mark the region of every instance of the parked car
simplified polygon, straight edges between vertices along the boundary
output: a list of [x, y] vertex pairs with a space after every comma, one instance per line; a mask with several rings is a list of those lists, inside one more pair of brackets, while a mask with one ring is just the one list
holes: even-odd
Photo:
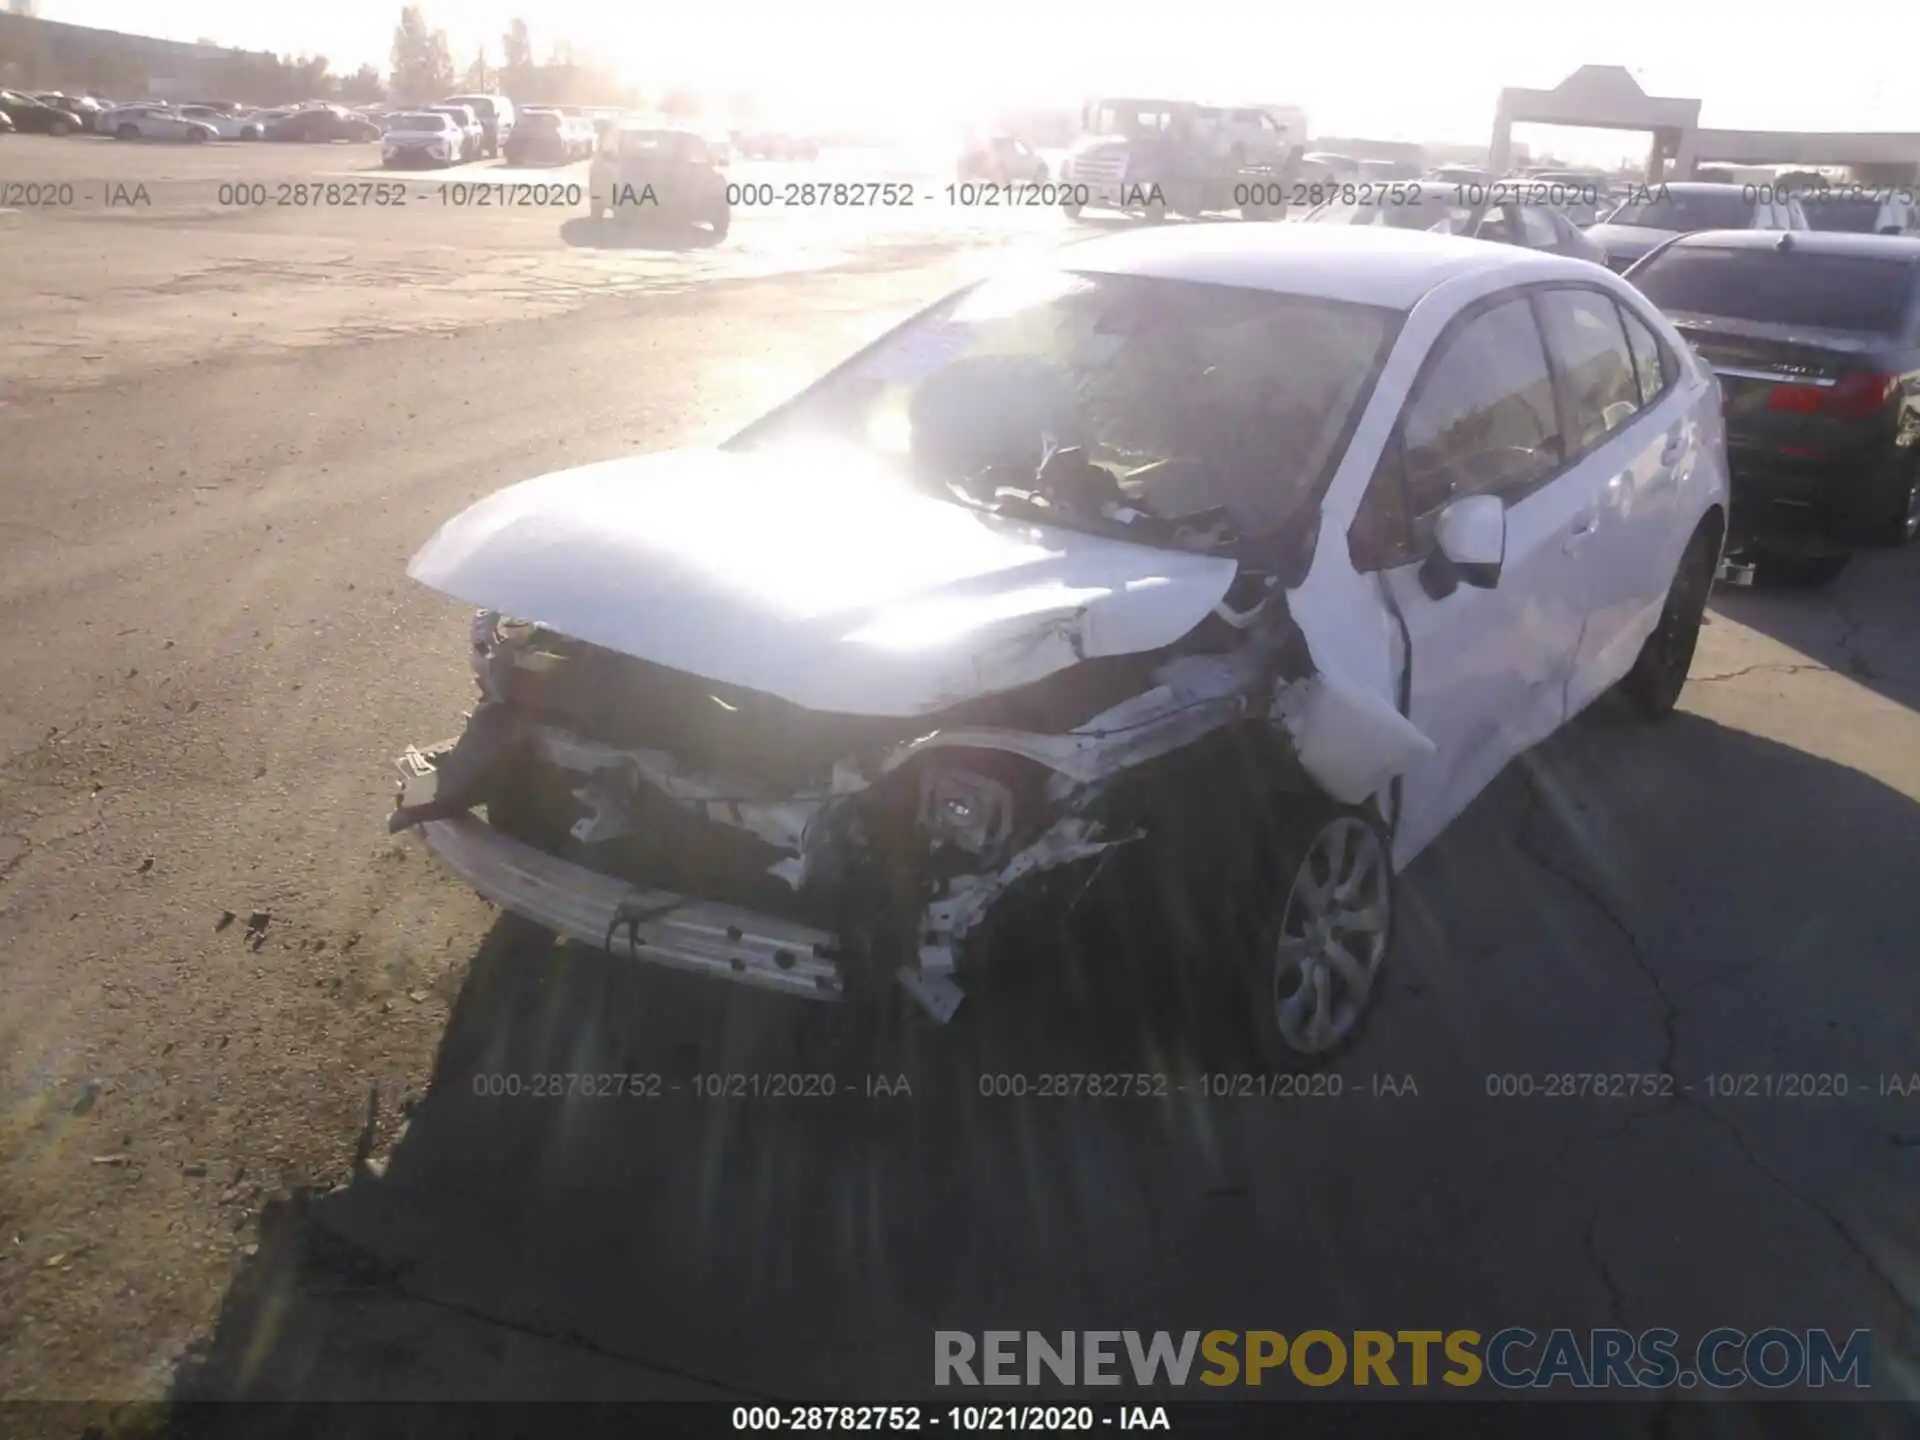
[[38, 92], [33, 97], [46, 104], [74, 115], [82, 120], [84, 129], [94, 116], [104, 112], [107, 107], [99, 101], [91, 97], [70, 95], [62, 92]]
[[979, 181], [1003, 185], [1045, 182], [1049, 177], [1048, 165], [1025, 140], [1013, 136], [997, 135], [969, 147], [962, 156], [957, 169], [960, 181]]
[[1710, 232], [1679, 237], [1644, 258], [1627, 276], [1668, 317], [1718, 375], [1724, 401], [1734, 488], [1730, 546], [1741, 579], [1768, 568], [1807, 583], [1821, 583], [1837, 575], [1859, 543], [1876, 540], [1907, 544], [1920, 534], [1920, 238], [1813, 232], [1799, 233]]
[[565, 164], [589, 155], [592, 148], [592, 134], [584, 121], [566, 116], [556, 109], [529, 108], [520, 111], [513, 134], [506, 144], [505, 155], [510, 164]]
[[201, 143], [219, 139], [219, 134], [213, 125], [201, 120], [189, 118], [169, 108], [129, 107], [113, 111], [102, 117], [102, 123], [112, 126], [110, 133], [120, 140], [177, 141]]
[[1339, 183], [1326, 186], [1339, 197], [1322, 202], [1303, 217], [1308, 223], [1381, 227], [1405, 230], [1432, 230], [1504, 243], [1600, 263], [1603, 253], [1564, 215], [1547, 205], [1519, 203], [1529, 192], [1528, 182], [1490, 187], [1483, 191], [1435, 181]]
[[482, 127], [482, 149], [487, 158], [501, 157], [515, 129], [517, 116], [513, 102], [504, 95], [477, 93], [450, 96], [441, 103], [448, 105], [465, 105], [472, 111]]
[[454, 118], [442, 111], [413, 111], [391, 117], [382, 142], [383, 167], [390, 169], [409, 168], [424, 166], [443, 167], [459, 162], [468, 139]]
[[481, 609], [469, 651], [482, 694], [458, 742], [407, 750], [393, 831], [413, 831], [468, 885], [536, 926], [623, 957], [820, 1000], [906, 992], [943, 1021], [1027, 920], [1083, 894], [1132, 942], [1108, 952], [1175, 971], [1282, 1065], [1316, 1063], [1353, 1035], [1377, 994], [1399, 921], [1394, 879], [1508, 763], [1616, 686], [1650, 717], [1672, 711], [1686, 678], [1719, 552], [1728, 488], [1714, 379], [1657, 309], [1617, 276], [1566, 258], [1441, 236], [1286, 225], [1158, 228], [1084, 242], [952, 295], [891, 331], [720, 448], [614, 460], [509, 486], [444, 524], [408, 566], [418, 583]]
[[212, 126], [220, 139], [232, 141], [259, 141], [265, 138], [266, 123], [249, 112], [224, 110], [203, 106], [182, 106], [174, 113]]
[[0, 90], [0, 112], [7, 115], [14, 129], [21, 133], [37, 133], [61, 137], [79, 133], [87, 128], [87, 121], [71, 111], [48, 104], [31, 96], [9, 90]]
[[264, 138], [269, 141], [293, 143], [324, 143], [343, 141], [362, 143], [381, 139], [381, 130], [377, 125], [349, 111], [330, 105], [310, 105], [279, 116], [265, 122]]
[[717, 241], [729, 234], [731, 209], [728, 197], [723, 145], [693, 130], [655, 127], [643, 122], [630, 122], [607, 131], [588, 168], [589, 211], [596, 221], [611, 213], [616, 219], [678, 221], [708, 225]]
[[1782, 187], [1704, 182], [1673, 182], [1643, 188], [1584, 233], [1604, 250], [1608, 267], [1623, 272], [1659, 244], [1679, 234], [1709, 230], [1750, 229], [1769, 231], [1807, 230], [1810, 226], [1798, 201]]
[[1890, 235], [1909, 235], [1920, 231], [1920, 214], [1907, 194], [1896, 190], [1847, 189], [1818, 189], [1801, 192], [1798, 197], [1810, 228], [1819, 231]]
[[485, 149], [485, 131], [475, 111], [468, 105], [441, 104], [432, 106], [422, 107], [424, 111], [442, 113], [453, 118], [463, 137], [461, 156], [462, 162], [480, 159]]

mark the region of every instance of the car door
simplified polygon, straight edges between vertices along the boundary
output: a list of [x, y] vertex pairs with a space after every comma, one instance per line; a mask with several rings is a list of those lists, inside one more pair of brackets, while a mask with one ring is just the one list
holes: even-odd
[[1674, 524], [1678, 498], [1676, 476], [1688, 434], [1681, 406], [1662, 377], [1656, 344], [1651, 395], [1645, 394], [1628, 327], [1647, 328], [1599, 287], [1555, 286], [1538, 291], [1535, 298], [1559, 397], [1570, 468], [1563, 482], [1585, 498], [1587, 533], [1573, 556], [1587, 612], [1569, 686], [1568, 712], [1577, 713], [1624, 675], [1637, 654], [1668, 589], [1664, 537]]
[[[1437, 748], [1403, 777], [1395, 828], [1396, 864], [1408, 862], [1517, 755], [1556, 730], [1565, 715], [1567, 684], [1579, 645], [1584, 602], [1573, 577], [1587, 503], [1577, 486], [1563, 484], [1566, 462], [1553, 380], [1532, 303], [1524, 292], [1506, 292], [1470, 307], [1441, 334], [1409, 395], [1349, 537], [1355, 568], [1380, 574], [1405, 627], [1410, 657], [1405, 690], [1406, 714]], [[1506, 551], [1492, 588], [1436, 583], [1434, 525], [1452, 500], [1491, 493], [1506, 503]]]

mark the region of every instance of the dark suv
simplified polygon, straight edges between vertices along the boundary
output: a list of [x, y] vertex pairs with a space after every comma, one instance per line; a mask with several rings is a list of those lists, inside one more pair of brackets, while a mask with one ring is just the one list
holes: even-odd
[[1878, 540], [1902, 545], [1920, 535], [1920, 239], [1835, 232], [1715, 231], [1682, 236], [1656, 249], [1629, 270], [1628, 276], [1670, 319], [1719, 376], [1727, 425], [1733, 501], [1728, 553], [1756, 557], [1815, 583], [1838, 574], [1854, 545]]

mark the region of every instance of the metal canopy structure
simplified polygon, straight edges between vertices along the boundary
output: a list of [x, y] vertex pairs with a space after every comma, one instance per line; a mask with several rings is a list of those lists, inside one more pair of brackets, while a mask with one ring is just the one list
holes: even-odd
[[1513, 124], [1528, 123], [1646, 132], [1653, 136], [1647, 167], [1648, 180], [1693, 178], [1702, 162], [1849, 167], [1867, 183], [1891, 184], [1920, 180], [1920, 134], [1889, 132], [1824, 132], [1708, 130], [1699, 127], [1701, 100], [1647, 95], [1624, 66], [1587, 64], [1551, 90], [1503, 88], [1497, 106], [1489, 161], [1496, 174], [1511, 167]]

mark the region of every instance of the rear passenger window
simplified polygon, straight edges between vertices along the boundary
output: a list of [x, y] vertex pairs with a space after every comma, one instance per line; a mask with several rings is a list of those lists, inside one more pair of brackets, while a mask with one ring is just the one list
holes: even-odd
[[1662, 393], [1672, 378], [1663, 348], [1650, 328], [1636, 315], [1624, 306], [1618, 306], [1626, 331], [1635, 371], [1638, 378], [1643, 407], [1649, 404]]
[[1633, 419], [1640, 407], [1640, 391], [1633, 360], [1617, 309], [1609, 297], [1591, 290], [1555, 289], [1540, 294], [1543, 326], [1570, 403], [1573, 455], [1585, 454]]
[[1543, 344], [1527, 300], [1519, 298], [1499, 304], [1471, 320], [1448, 341], [1426, 373], [1402, 420], [1402, 436], [1408, 507], [1415, 518], [1427, 517], [1457, 497], [1491, 493], [1516, 501], [1557, 470], [1565, 459]]

